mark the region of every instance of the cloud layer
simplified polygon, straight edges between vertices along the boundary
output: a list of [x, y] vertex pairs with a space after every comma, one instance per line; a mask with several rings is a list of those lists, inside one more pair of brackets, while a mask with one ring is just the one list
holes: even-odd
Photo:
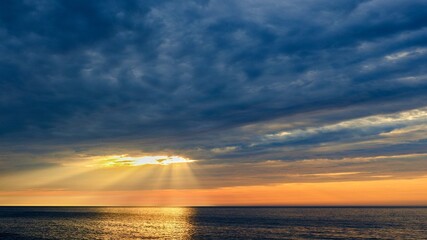
[[[373, 158], [379, 156], [402, 156], [426, 153], [427, 129], [427, 3], [423, 1], [309, 1], [247, 0], [243, 1], [197, 0], [181, 2], [173, 1], [41, 1], [1, 1], [0, 6], [0, 161], [0, 172], [13, 172], [59, 166], [92, 156], [133, 154], [178, 155], [199, 160], [199, 164], [233, 167], [246, 165], [247, 173], [234, 173], [244, 176], [254, 171], [248, 164], [264, 164], [269, 161], [297, 161], [320, 159], [339, 161], [350, 158]], [[418, 176], [427, 167], [417, 162], [413, 170], [401, 169], [403, 175], [416, 170]], [[351, 172], [373, 172], [367, 167], [356, 166]], [[384, 174], [398, 170], [384, 163]], [[274, 182], [292, 180], [272, 177]], [[296, 170], [294, 174], [307, 174]], [[267, 173], [273, 169], [262, 169]]]

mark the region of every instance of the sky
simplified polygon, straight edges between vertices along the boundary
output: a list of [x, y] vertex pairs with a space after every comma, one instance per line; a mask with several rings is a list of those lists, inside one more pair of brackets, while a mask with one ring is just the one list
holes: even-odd
[[92, 1], [56, 1], [50, 0], [22, 1], [4, 0], [0, 5], [0, 205], [383, 205], [427, 205], [427, 52], [427, 2], [423, 0], [364, 0], [352, 1], [306, 0], [296, 1], [284, 0]]

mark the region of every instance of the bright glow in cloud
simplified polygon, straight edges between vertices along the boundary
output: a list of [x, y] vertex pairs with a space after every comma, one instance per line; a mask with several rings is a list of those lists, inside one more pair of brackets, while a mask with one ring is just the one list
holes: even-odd
[[399, 60], [406, 57], [417, 55], [421, 55], [426, 53], [427, 51], [427, 49], [425, 48], [417, 48], [417, 49], [410, 51], [404, 51], [388, 55], [385, 58], [390, 61], [394, 61]]
[[226, 146], [228, 147], [220, 148], [214, 148], [210, 150], [214, 153], [220, 154], [232, 152], [236, 150], [237, 149], [239, 148], [235, 146]]
[[164, 155], [150, 156], [140, 156], [136, 157], [125, 155], [120, 155], [114, 156], [108, 156], [98, 157], [94, 160], [98, 163], [95, 165], [100, 165], [104, 167], [132, 166], [151, 165], [167, 165], [181, 163], [187, 163], [194, 162], [196, 161], [184, 157], [178, 156], [168, 156]]

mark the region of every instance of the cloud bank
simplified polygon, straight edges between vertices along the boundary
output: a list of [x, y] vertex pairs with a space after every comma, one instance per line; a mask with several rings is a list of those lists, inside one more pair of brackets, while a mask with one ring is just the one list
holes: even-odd
[[[344, 171], [362, 173], [375, 172], [370, 176], [395, 174], [401, 176], [420, 175], [427, 169], [423, 161], [427, 143], [427, 34], [427, 3], [423, 1], [309, 1], [247, 0], [243, 1], [197, 0], [181, 2], [173, 1], [41, 1], [1, 1], [0, 6], [0, 162], [0, 171], [10, 173], [62, 166], [94, 156], [119, 155], [178, 155], [193, 159], [206, 168], [225, 166], [227, 176], [254, 176], [260, 183], [294, 181], [288, 177], [256, 177], [259, 172], [274, 174], [270, 166], [254, 171], [257, 166], [273, 161], [285, 165], [300, 161], [322, 159], [343, 163], [348, 159], [392, 158], [414, 154], [421, 154], [414, 166], [400, 169], [386, 161], [382, 165], [368, 166], [358, 164]], [[323, 170], [308, 173], [295, 169], [293, 175], [323, 174]], [[207, 185], [222, 185], [212, 175]], [[306, 175], [306, 179], [319, 178], [323, 175]], [[243, 172], [229, 170], [241, 167]]]

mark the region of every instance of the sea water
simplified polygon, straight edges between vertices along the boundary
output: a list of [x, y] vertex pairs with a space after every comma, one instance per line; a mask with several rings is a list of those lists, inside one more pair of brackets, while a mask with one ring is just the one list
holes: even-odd
[[329, 207], [316, 208], [254, 207], [180, 207], [172, 208], [148, 207], [0, 207], [0, 239], [27, 240], [68, 239], [239, 239], [427, 239], [427, 208], [377, 208], [371, 207], [357, 208]]

